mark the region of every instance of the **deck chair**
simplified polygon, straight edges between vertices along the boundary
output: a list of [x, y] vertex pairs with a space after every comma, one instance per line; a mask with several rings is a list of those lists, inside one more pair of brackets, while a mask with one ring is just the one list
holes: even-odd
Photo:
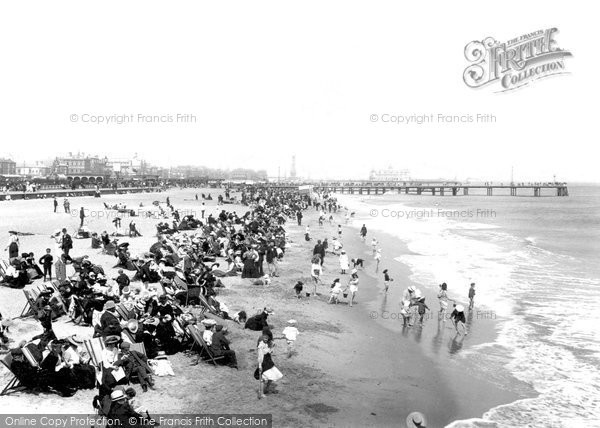
[[138, 342], [136, 343], [132, 342], [130, 348], [130, 349], [141, 353], [146, 356], [147, 356], [144, 343], [142, 342]]
[[85, 340], [84, 343], [85, 347], [91, 359], [89, 363], [93, 365], [97, 368], [101, 368], [102, 358], [102, 352], [105, 348], [104, 341], [102, 337], [92, 338], [94, 339]]
[[209, 361], [216, 366], [217, 365], [217, 361], [224, 358], [224, 356], [214, 356], [212, 352], [204, 340], [203, 340], [201, 332], [194, 325], [188, 326], [188, 330], [193, 340], [192, 349], [196, 346], [199, 350], [199, 354], [201, 358], [205, 361]]
[[40, 361], [36, 360], [30, 349], [29, 350], [28, 346], [33, 344], [32, 343], [29, 343], [22, 347], [21, 350], [23, 354], [32, 367], [40, 369]]
[[120, 303], [116, 305], [116, 311], [119, 316], [125, 321], [127, 321], [135, 318], [135, 314], [130, 310], [127, 307], [124, 303]]
[[9, 352], [0, 359], [0, 363], [5, 366], [12, 376], [10, 380], [2, 390], [0, 393], [0, 396], [3, 396], [15, 391], [20, 390], [26, 387], [21, 386], [20, 382], [16, 376], [11, 370], [12, 360], [12, 356]]
[[185, 292], [186, 293], [186, 297], [185, 306], [188, 306], [189, 296], [189, 290], [187, 282], [183, 279], [177, 275], [176, 274], [172, 281], [173, 284], [176, 289], [181, 292]]
[[63, 308], [66, 314], [68, 313], [68, 305], [59, 290], [60, 281], [56, 280], [52, 280], [50, 284], [51, 284], [51, 288], [53, 288], [55, 292], [54, 295], [57, 299]]
[[218, 316], [220, 316], [219, 315], [215, 307], [211, 305], [210, 304], [204, 295], [200, 293], [198, 297], [199, 298], [200, 304], [202, 307], [202, 313], [206, 312], [207, 310], [212, 314]]
[[25, 318], [31, 316], [37, 317], [37, 314], [35, 312], [34, 307], [37, 296], [33, 294], [31, 290], [22, 290], [26, 298], [26, 303], [18, 318]]

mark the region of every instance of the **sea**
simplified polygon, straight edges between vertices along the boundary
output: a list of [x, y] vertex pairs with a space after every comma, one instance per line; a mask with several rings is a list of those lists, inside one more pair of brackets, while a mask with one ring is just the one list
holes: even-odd
[[476, 370], [491, 372], [490, 367], [504, 370], [536, 392], [532, 397], [494, 407], [478, 418], [453, 422], [447, 427], [600, 427], [600, 237], [600, 185], [569, 185], [569, 197], [497, 196], [426, 196], [390, 194], [375, 196], [339, 196], [340, 201], [356, 213], [355, 224], [366, 223], [369, 231], [384, 231], [406, 242], [409, 252], [395, 257], [410, 268], [412, 281], [418, 284], [448, 283], [450, 298], [458, 293], [464, 302], [469, 283], [476, 282], [476, 304], [498, 314], [499, 328], [493, 342], [463, 348], [461, 358]]

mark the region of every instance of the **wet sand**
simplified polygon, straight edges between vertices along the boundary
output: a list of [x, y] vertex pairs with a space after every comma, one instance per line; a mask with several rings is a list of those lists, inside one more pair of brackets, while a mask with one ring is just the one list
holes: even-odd
[[[388, 267], [394, 279], [387, 299], [381, 294], [382, 276], [374, 274], [370, 245], [359, 240], [357, 228], [344, 226], [343, 243], [350, 257], [361, 257], [367, 261], [362, 273], [355, 307], [327, 304], [329, 285], [339, 274], [339, 261], [328, 253], [325, 261], [321, 297], [297, 299], [292, 288], [298, 279], [305, 281], [305, 291], [310, 291], [310, 259], [316, 239], [334, 236], [337, 230], [326, 222], [322, 229], [317, 224], [315, 210], [308, 209], [302, 227], [291, 221], [285, 226], [292, 241], [280, 266], [281, 275], [268, 286], [255, 286], [240, 278], [225, 278], [226, 288], [217, 296], [233, 310], [245, 309], [249, 314], [271, 305], [276, 312], [269, 320], [277, 337], [290, 317], [298, 320], [297, 356], [287, 359], [284, 340], [279, 340], [274, 356], [275, 363], [284, 375], [277, 394], [257, 400], [257, 383], [252, 376], [256, 363], [255, 345], [258, 335], [227, 321], [233, 348], [238, 354], [240, 371], [203, 364], [190, 367], [191, 358], [181, 353], [170, 357], [176, 376], [158, 378], [156, 390], [137, 396], [150, 413], [272, 413], [274, 426], [320, 426], [324, 427], [369, 426], [401, 426], [408, 413], [418, 409], [426, 414], [432, 427], [441, 427], [456, 419], [478, 416], [497, 404], [513, 401], [515, 397], [460, 364], [461, 351], [486, 341], [494, 335], [494, 322], [477, 322], [468, 338], [461, 342], [454, 341], [451, 322], [438, 333], [436, 320], [430, 318], [423, 329], [413, 328], [403, 333], [398, 320], [375, 318], [372, 313], [399, 312], [397, 295], [409, 284], [408, 268], [392, 259], [407, 250], [402, 242], [390, 236], [380, 237], [384, 256], [379, 270]], [[40, 235], [20, 237], [22, 251], [33, 251], [38, 258], [48, 246], [58, 255], [48, 234], [65, 226], [72, 233], [80, 223], [77, 215], [53, 214], [51, 200], [0, 202], [0, 237], [8, 237], [7, 231], [13, 229]], [[79, 391], [74, 397], [62, 398], [56, 395], [19, 392], [0, 398], [0, 405], [15, 412], [63, 412], [92, 413], [91, 400], [96, 391]], [[124, 202], [137, 210], [140, 202], [149, 208], [153, 200], [164, 201], [168, 195], [176, 209], [194, 211], [200, 217], [201, 201], [194, 201], [194, 194], [209, 191], [216, 201], [217, 190], [187, 189], [158, 194], [111, 195], [97, 199], [85, 197], [71, 199], [72, 211], [82, 206], [100, 212], [104, 211], [102, 203]], [[145, 252], [155, 240], [154, 225], [161, 220], [136, 217], [136, 222], [144, 237], [121, 240], [129, 242], [132, 254]], [[116, 259], [91, 249], [89, 240], [75, 240], [73, 256], [88, 254], [93, 262], [103, 264], [109, 278], [116, 276]], [[18, 316], [25, 302], [22, 291], [0, 287], [0, 310], [4, 316]], [[30, 318], [11, 326], [11, 336], [17, 342], [41, 332], [39, 325]], [[63, 317], [54, 324], [58, 337], [76, 333], [84, 337], [91, 337], [91, 329], [74, 326]], [[111, 218], [96, 217], [85, 220], [93, 231], [112, 230]], [[432, 310], [437, 312], [438, 306], [433, 291], [420, 286]], [[311, 224], [313, 242], [304, 242], [305, 224]], [[206, 201], [206, 215], [219, 209], [214, 201]], [[245, 213], [247, 207], [224, 205], [224, 209]], [[6, 370], [0, 369], [0, 383], [8, 381]], [[336, 215], [335, 225], [344, 220], [341, 213]], [[130, 221], [123, 217], [124, 227]]]

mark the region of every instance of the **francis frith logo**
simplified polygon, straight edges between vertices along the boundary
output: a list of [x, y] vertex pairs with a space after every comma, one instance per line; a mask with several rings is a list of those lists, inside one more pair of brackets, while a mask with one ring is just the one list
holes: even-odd
[[555, 39], [557, 28], [551, 28], [522, 35], [506, 42], [500, 42], [491, 37], [486, 38], [480, 41], [472, 41], [465, 46], [465, 57], [470, 64], [464, 71], [463, 78], [466, 85], [472, 88], [477, 88], [494, 84], [500, 86], [498, 93], [519, 88], [536, 80], [565, 73], [565, 58], [571, 56], [571, 52], [559, 48]]

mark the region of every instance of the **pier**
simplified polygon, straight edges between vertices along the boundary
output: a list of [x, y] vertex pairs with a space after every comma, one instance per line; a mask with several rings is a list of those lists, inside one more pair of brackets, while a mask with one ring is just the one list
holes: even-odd
[[[346, 182], [323, 181], [319, 182], [303, 182], [302, 185], [312, 185], [314, 190], [341, 194], [362, 195], [400, 194], [413, 195], [452, 196], [479, 196], [548, 197], [564, 197], [569, 196], [568, 188], [566, 183], [524, 183], [494, 184], [490, 183], [478, 184], [465, 184], [457, 182], [422, 183], [410, 182], [383, 183], [370, 181], [354, 182]], [[271, 186], [282, 188], [296, 188], [299, 186], [291, 183], [278, 183]]]

